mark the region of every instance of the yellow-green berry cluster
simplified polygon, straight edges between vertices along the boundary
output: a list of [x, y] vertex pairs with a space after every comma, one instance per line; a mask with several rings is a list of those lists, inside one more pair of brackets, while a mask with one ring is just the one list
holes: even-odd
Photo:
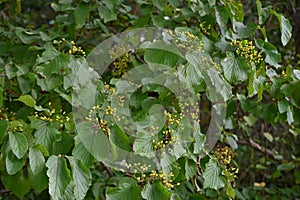
[[[148, 180], [151, 181], [159, 180], [165, 187], [170, 189], [174, 188], [175, 184], [174, 185], [172, 178], [173, 180], [174, 175], [173, 172], [171, 172], [168, 174], [167, 174], [163, 172], [162, 171], [158, 172], [154, 170], [152, 170], [148, 177]], [[180, 185], [180, 183], [178, 183], [175, 185]]]
[[62, 40], [53, 40], [53, 44], [58, 45], [59, 45], [59, 49], [63, 49], [67, 51], [69, 53], [67, 54], [80, 55], [85, 56], [86, 54], [84, 50], [80, 47], [77, 47], [74, 41], [68, 42], [70, 41], [68, 41], [64, 38], [60, 39]]
[[193, 34], [189, 32], [180, 32], [178, 38], [176, 39], [175, 40], [176, 45], [179, 47], [179, 50], [186, 50], [184, 51], [192, 50], [203, 51], [203, 46], [205, 45], [201, 42], [203, 41], [197, 41], [197, 37]]
[[59, 123], [61, 128], [62, 127], [63, 127], [65, 123], [70, 121], [71, 119], [70, 117], [66, 115], [66, 112], [62, 110], [56, 111], [56, 109], [52, 108], [51, 107], [51, 102], [48, 103], [50, 109], [49, 111], [39, 112], [35, 112], [34, 115], [36, 118], [46, 122], [52, 122]]
[[104, 87], [104, 88], [106, 92], [106, 93], [111, 94], [115, 94], [116, 93], [115, 88], [111, 87], [109, 84], [105, 84]]
[[111, 131], [109, 127], [109, 122], [108, 122], [106, 117], [111, 116], [115, 116], [116, 114], [116, 108], [112, 108], [112, 107], [108, 105], [104, 109], [100, 106], [98, 105], [94, 105], [89, 111], [87, 117], [85, 117], [86, 120], [92, 122], [93, 124], [93, 129], [95, 130], [99, 129], [101, 130], [108, 136], [110, 135]]
[[[127, 171], [129, 170], [133, 172], [135, 174], [127, 174], [130, 176], [134, 177], [137, 181], [139, 184], [144, 185], [148, 182], [159, 181], [167, 188], [171, 189], [174, 188], [175, 184], [174, 185], [173, 181], [174, 177], [173, 171], [168, 174], [165, 173], [161, 171], [152, 170], [149, 174], [149, 170], [151, 167], [151, 165], [148, 165], [139, 163], [127, 164], [126, 162], [125, 166]], [[120, 170], [124, 173], [125, 172], [124, 168], [123, 170]], [[179, 183], [178, 183], [175, 185], [179, 185], [181, 184]]]
[[[152, 142], [155, 150], [162, 149], [160, 148], [164, 148], [168, 145], [170, 145], [179, 144], [178, 139], [179, 139], [178, 136], [174, 136], [174, 131], [178, 128], [183, 128], [181, 123], [182, 115], [181, 113], [174, 112], [173, 114], [169, 112], [165, 111], [164, 114], [166, 121], [166, 127], [161, 131], [162, 135], [163, 136], [158, 138], [153, 132], [151, 135], [153, 137]], [[156, 127], [152, 126], [151, 128], [154, 132], [158, 130], [158, 127]]]
[[0, 120], [7, 120], [8, 118], [7, 114], [6, 113], [8, 110], [8, 108], [4, 107], [0, 107]]
[[226, 167], [225, 168], [223, 172], [225, 175], [230, 176], [234, 178], [237, 178], [237, 175], [239, 171], [239, 169], [233, 166], [232, 165], [233, 157], [237, 156], [236, 155], [236, 154], [230, 147], [224, 146], [226, 147], [218, 147], [216, 151], [214, 153], [218, 161], [222, 167]]
[[236, 46], [236, 50], [235, 51], [237, 55], [243, 57], [250, 63], [258, 64], [263, 61], [262, 55], [255, 49], [255, 46], [254, 46], [252, 41], [246, 40], [240, 40], [242, 41], [237, 40], [233, 40], [231, 43], [232, 46]]
[[9, 129], [10, 131], [19, 132], [23, 132], [24, 130], [24, 124], [18, 121], [10, 121], [9, 124]]
[[186, 102], [184, 103], [179, 103], [179, 105], [181, 108], [181, 109], [184, 114], [180, 113], [181, 119], [183, 115], [188, 116], [192, 119], [196, 121], [200, 122], [199, 115], [199, 107], [198, 102], [189, 102], [191, 103]]
[[111, 59], [113, 59], [114, 60], [113, 65], [112, 75], [115, 76], [119, 76], [125, 73], [129, 67], [130, 58], [130, 54], [128, 53], [124, 47], [120, 46], [116, 46], [111, 50], [109, 52]]
[[70, 44], [73, 46], [69, 49], [68, 53], [71, 54], [80, 55], [85, 56], [86, 54], [84, 50], [79, 46], [78, 48], [73, 40], [72, 42], [71, 40]]
[[207, 26], [205, 21], [203, 22], [202, 22], [199, 24], [200, 30], [203, 34], [208, 35], [210, 35], [211, 26], [209, 23]]

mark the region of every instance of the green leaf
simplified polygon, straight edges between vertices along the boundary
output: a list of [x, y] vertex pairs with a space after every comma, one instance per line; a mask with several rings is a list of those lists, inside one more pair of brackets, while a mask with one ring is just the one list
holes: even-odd
[[226, 187], [226, 194], [229, 198], [234, 199], [235, 199], [235, 191], [231, 184], [227, 184]]
[[206, 164], [206, 168], [203, 175], [204, 181], [203, 187], [217, 190], [224, 187], [225, 186], [224, 181], [224, 177], [220, 175], [221, 170], [220, 169], [217, 164], [217, 161], [213, 158], [209, 160], [210, 161]]
[[5, 65], [5, 72], [7, 76], [8, 79], [11, 79], [15, 77], [17, 72], [17, 67], [15, 67], [11, 62]]
[[111, 133], [109, 138], [111, 142], [115, 144], [118, 147], [122, 149], [127, 151], [131, 151], [131, 143], [128, 137], [122, 129], [117, 125], [113, 125], [111, 128]]
[[29, 93], [35, 85], [37, 83], [35, 83], [36, 81], [33, 73], [30, 73], [25, 76], [18, 76], [17, 78], [18, 84], [23, 95], [24, 94]]
[[69, 153], [73, 147], [74, 144], [72, 135], [69, 133], [65, 131], [64, 131], [59, 135], [61, 136], [60, 139], [53, 144], [53, 154], [60, 154], [65, 155]]
[[235, 55], [234, 54], [230, 52], [227, 56], [221, 63], [223, 67], [224, 71], [224, 74], [227, 80], [231, 82], [242, 81], [246, 80], [247, 79], [247, 75], [246, 70], [247, 66], [246, 62], [242, 59], [235, 57]]
[[8, 126], [8, 120], [0, 120], [0, 143], [1, 145], [3, 141], [3, 137], [5, 136]]
[[249, 79], [248, 87], [248, 97], [252, 97], [257, 94], [258, 98], [258, 100], [261, 100], [262, 97], [261, 97], [265, 80], [265, 78], [264, 77], [260, 75], [257, 77], [256, 69], [253, 69], [251, 72]]
[[287, 171], [291, 170], [295, 168], [295, 166], [293, 162], [289, 162], [287, 163], [283, 163], [277, 166], [277, 170], [280, 171]]
[[30, 190], [30, 182], [27, 176], [25, 175], [24, 174], [22, 170], [20, 172], [14, 175], [7, 175], [6, 173], [2, 173], [1, 176], [1, 180], [3, 184], [6, 189], [12, 191], [19, 199], [23, 199], [23, 198]]
[[287, 120], [289, 125], [291, 125], [294, 121], [293, 112], [292, 111], [292, 107], [290, 106], [288, 106], [287, 113]]
[[42, 56], [37, 59], [37, 62], [41, 63], [46, 62], [53, 59], [57, 56], [59, 55], [59, 53], [55, 48], [54, 46], [50, 44], [46, 44], [44, 48], [45, 48], [45, 50], [42, 54]]
[[247, 26], [246, 26], [241, 22], [234, 22], [233, 27], [234, 32], [239, 36], [237, 37], [246, 38], [253, 36], [255, 34], [256, 28], [257, 27], [255, 23], [251, 23]]
[[195, 136], [195, 140], [193, 153], [195, 154], [199, 154], [203, 152], [204, 150], [205, 143], [206, 141], [206, 137], [205, 135], [201, 133], [200, 128], [200, 127], [196, 129]]
[[59, 138], [60, 133], [52, 124], [43, 122], [39, 128], [35, 133], [36, 140], [36, 144], [40, 144], [45, 146], [49, 152], [50, 151], [51, 151], [53, 147], [53, 143]]
[[281, 60], [281, 55], [278, 51], [276, 47], [272, 44], [268, 42], [265, 42], [261, 40], [256, 40], [256, 43], [258, 47], [259, 48], [266, 54], [265, 58], [265, 62], [269, 64], [274, 66], [274, 67], [278, 68], [280, 67], [279, 63]]
[[262, 133], [264, 134], [264, 138], [265, 136], [268, 141], [273, 142], [274, 139], [271, 133], [267, 132]]
[[77, 160], [72, 157], [68, 157], [69, 161], [71, 165], [72, 171], [73, 180], [75, 185], [74, 191], [76, 200], [80, 200], [84, 199], [85, 196], [90, 186], [91, 186], [92, 178], [91, 174], [88, 168], [83, 165], [80, 161], [81, 160]]
[[234, 137], [228, 135], [227, 137], [226, 135], [226, 138], [227, 142], [233, 150], [236, 150], [238, 147], [238, 145]]
[[56, 76], [50, 77], [46, 79], [46, 78], [39, 77], [38, 75], [35, 75], [37, 81], [37, 85], [40, 86], [43, 91], [50, 91], [54, 89], [58, 88], [62, 85], [64, 81], [64, 77], [62, 76]]
[[276, 13], [274, 13], [277, 18], [279, 21], [280, 25], [281, 37], [281, 41], [284, 47], [285, 46], [286, 46], [290, 39], [291, 39], [292, 35], [292, 27], [288, 19], [286, 18], [281, 14], [279, 14], [275, 12]]
[[17, 132], [9, 132], [9, 138], [10, 146], [12, 150], [12, 151], [16, 156], [19, 159], [21, 159], [27, 151], [28, 149], [28, 142], [26, 136], [24, 134]]
[[216, 7], [215, 16], [216, 14], [216, 20], [221, 29], [222, 33], [224, 33], [225, 32], [227, 28], [226, 25], [228, 21], [229, 17], [229, 14], [227, 9], [225, 9], [227, 8], [223, 6], [220, 6]]
[[154, 149], [151, 137], [148, 133], [138, 133], [133, 145], [133, 148], [134, 152], [143, 156], [152, 157], [155, 155]]
[[80, 140], [79, 136], [76, 136], [75, 139], [75, 145], [72, 154], [76, 160], [77, 159], [79, 160], [87, 167], [91, 167], [94, 162], [95, 159], [94, 158], [90, 153], [85, 147]]
[[2, 107], [3, 103], [3, 90], [1, 86], [0, 87], [0, 107]]
[[9, 151], [6, 157], [5, 161], [7, 173], [10, 175], [14, 175], [15, 174], [19, 171], [21, 170], [25, 163], [25, 159], [24, 157], [20, 159], [18, 159], [12, 151]]
[[65, 159], [61, 156], [58, 156], [52, 155], [48, 160], [46, 163], [46, 167], [48, 168], [47, 173], [48, 178], [49, 176], [49, 192], [51, 196], [54, 200], [61, 200], [67, 187], [72, 179], [70, 172], [70, 171], [67, 167], [67, 163]]
[[185, 163], [185, 176], [187, 180], [188, 181], [194, 177], [196, 175], [197, 171], [197, 164], [193, 161], [189, 159], [187, 159]]
[[188, 67], [194, 66], [192, 67], [196, 68], [198, 72], [199, 70], [199, 77], [201, 73], [201, 75], [204, 79], [207, 86], [207, 91], [209, 99], [213, 102], [219, 101], [222, 100], [227, 101], [232, 95], [231, 87], [227, 81], [226, 81], [222, 78], [217, 70], [211, 67], [213, 61], [212, 60], [209, 54], [205, 53], [193, 52], [194, 53], [187, 52], [186, 57], [187, 61], [191, 64]]
[[38, 148], [32, 147], [29, 150], [29, 162], [31, 170], [34, 175], [36, 175], [42, 171], [45, 165], [45, 159], [42, 153]]
[[120, 181], [118, 187], [108, 187], [106, 193], [106, 199], [109, 200], [141, 200], [141, 190], [138, 186], [135, 180], [131, 178], [125, 177], [123, 177]]
[[159, 49], [146, 49], [144, 57], [145, 61], [149, 64], [153, 63], [157, 64], [161, 64], [166, 65], [172, 67], [174, 67], [175, 66], [177, 62], [180, 57], [172, 52]]
[[99, 6], [98, 9], [99, 15], [104, 21], [104, 23], [108, 23], [106, 22], [117, 20], [117, 13], [114, 11], [112, 11], [105, 6]]
[[243, 4], [241, 2], [233, 1], [234, 2], [230, 2], [229, 5], [231, 12], [232, 13], [235, 20], [239, 22], [243, 22], [244, 20], [244, 11]]
[[70, 63], [70, 56], [66, 54], [61, 53], [53, 59], [48, 63], [39, 67], [37, 67], [36, 71], [41, 74], [46, 75], [44, 76], [48, 77], [52, 74], [56, 74], [61, 75], [64, 69], [68, 68], [68, 64]]
[[31, 170], [29, 167], [28, 171], [28, 175], [30, 180], [31, 188], [35, 190], [37, 193], [41, 193], [43, 191], [48, 188], [48, 182], [49, 184], [48, 178], [46, 172], [46, 168], [44, 167], [42, 171], [35, 175]]
[[171, 195], [169, 191], [163, 187], [163, 185], [159, 182], [156, 182], [152, 183], [148, 183], [144, 188], [141, 193], [143, 198], [147, 200], [169, 200]]
[[296, 170], [294, 173], [295, 179], [296, 184], [300, 184], [300, 171]]
[[259, 21], [259, 25], [262, 25], [266, 20], [269, 16], [272, 9], [272, 6], [269, 6], [262, 8], [262, 4], [261, 4], [260, 0], [256, 0], [256, 2], [258, 13]]
[[79, 4], [76, 8], [74, 12], [75, 22], [77, 26], [77, 28], [80, 28], [84, 26], [85, 22], [88, 17], [90, 9], [89, 5], [87, 4], [81, 4], [83, 3]]
[[17, 100], [16, 98], [15, 101], [20, 101], [24, 103], [25, 104], [30, 107], [34, 107], [36, 105], [36, 101], [31, 97], [33, 96], [27, 95], [22, 95], [24, 96], [20, 96]]
[[77, 130], [81, 141], [85, 147], [98, 161], [102, 161], [107, 159], [108, 158], [109, 148], [109, 143], [108, 139], [105, 134], [101, 129], [95, 129], [93, 128], [93, 124], [90, 122], [82, 122], [78, 124], [77, 125]]

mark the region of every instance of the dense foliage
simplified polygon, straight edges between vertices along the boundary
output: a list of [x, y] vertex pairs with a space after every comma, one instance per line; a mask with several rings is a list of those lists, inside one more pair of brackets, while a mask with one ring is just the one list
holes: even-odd
[[[289, 15], [283, 7], [272, 5], [269, 1], [207, 0], [112, 0], [4, 1], [0, 2], [0, 140], [1, 148], [0, 157], [1, 199], [89, 199], [128, 200], [145, 199], [149, 200], [186, 199], [278, 199], [289, 199], [300, 196], [299, 142], [300, 124], [300, 73], [296, 50], [297, 38], [292, 38], [293, 28], [298, 22], [289, 23]], [[282, 3], [293, 9], [293, 1]]]

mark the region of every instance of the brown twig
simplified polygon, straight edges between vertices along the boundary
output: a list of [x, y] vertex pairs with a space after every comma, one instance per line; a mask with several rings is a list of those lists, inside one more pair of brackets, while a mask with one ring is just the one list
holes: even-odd
[[112, 177], [114, 176], [114, 175], [110, 168], [107, 166], [102, 162], [101, 163], [105, 170], [111, 178]]
[[246, 145], [252, 147], [252, 148], [257, 150], [262, 153], [267, 155], [273, 159], [275, 159], [275, 153], [271, 150], [261, 146], [258, 143], [254, 142], [250, 137], [249, 139], [245, 140], [247, 139], [240, 139], [239, 138], [238, 143], [242, 145]]
[[0, 77], [7, 77], [7, 75], [5, 74], [0, 74]]

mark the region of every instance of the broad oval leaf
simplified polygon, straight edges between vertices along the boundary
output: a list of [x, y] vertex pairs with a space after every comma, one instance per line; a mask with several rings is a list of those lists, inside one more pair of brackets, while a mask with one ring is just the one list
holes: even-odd
[[292, 35], [292, 27], [288, 19], [286, 18], [281, 14], [275, 13], [277, 14], [275, 14], [279, 21], [280, 25], [281, 37], [281, 41], [284, 47], [285, 46], [286, 46], [290, 39], [291, 39]]
[[51, 152], [53, 144], [59, 137], [59, 132], [52, 124], [43, 122], [40, 126], [38, 130], [35, 133], [36, 140], [36, 144], [40, 144], [45, 146], [49, 152], [50, 150]]
[[38, 149], [33, 147], [29, 149], [29, 161], [31, 170], [34, 175], [36, 175], [42, 171], [45, 165], [45, 159], [42, 152]]
[[163, 186], [160, 182], [156, 182], [154, 183], [148, 183], [142, 191], [142, 197], [147, 200], [169, 200], [171, 195], [171, 193], [166, 189]]
[[99, 161], [105, 161], [109, 158], [108, 153], [109, 155], [109, 145], [110, 143], [104, 132], [101, 129], [97, 128], [93, 128], [93, 124], [90, 122], [85, 121], [78, 124], [77, 127], [78, 134], [81, 141], [87, 150]]
[[88, 190], [91, 185], [92, 180], [92, 176], [88, 168], [83, 165], [80, 161], [75, 159], [72, 157], [68, 157], [69, 161], [71, 165], [72, 171], [73, 180], [75, 185], [74, 191], [76, 200], [83, 200]]
[[25, 95], [21, 96], [17, 99], [14, 101], [20, 101], [24, 103], [25, 104], [30, 107], [34, 107], [36, 103], [36, 102], [33, 98], [32, 96], [28, 95]]
[[10, 175], [14, 175], [15, 174], [19, 171], [21, 170], [25, 163], [25, 159], [24, 157], [20, 159], [18, 159], [12, 151], [9, 151], [6, 157], [5, 161], [7, 173]]
[[68, 169], [66, 160], [63, 157], [59, 156], [52, 155], [48, 160], [46, 163], [46, 167], [48, 168], [47, 173], [48, 178], [49, 176], [49, 192], [51, 196], [54, 200], [59, 200], [63, 198], [64, 194], [65, 191], [67, 187], [72, 179], [71, 177], [70, 170]]
[[106, 199], [109, 200], [141, 200], [141, 190], [138, 186], [135, 180], [131, 178], [125, 177], [120, 180], [119, 185], [118, 187], [111, 187], [107, 188], [106, 195]]
[[10, 146], [12, 150], [12, 151], [16, 156], [19, 159], [21, 159], [27, 151], [28, 149], [28, 142], [26, 136], [24, 134], [17, 132], [9, 132], [9, 138]]
[[225, 186], [224, 181], [224, 176], [223, 178], [220, 174], [221, 171], [217, 164], [217, 161], [214, 159], [210, 159], [208, 163], [206, 164], [206, 168], [203, 175], [204, 181], [203, 187], [217, 190], [224, 187]]
[[237, 57], [232, 53], [229, 53], [228, 55], [221, 63], [223, 67], [224, 71], [225, 78], [232, 83], [238, 81], [243, 81], [247, 79], [247, 74], [246, 69], [247, 65], [244, 60], [241, 59]]

